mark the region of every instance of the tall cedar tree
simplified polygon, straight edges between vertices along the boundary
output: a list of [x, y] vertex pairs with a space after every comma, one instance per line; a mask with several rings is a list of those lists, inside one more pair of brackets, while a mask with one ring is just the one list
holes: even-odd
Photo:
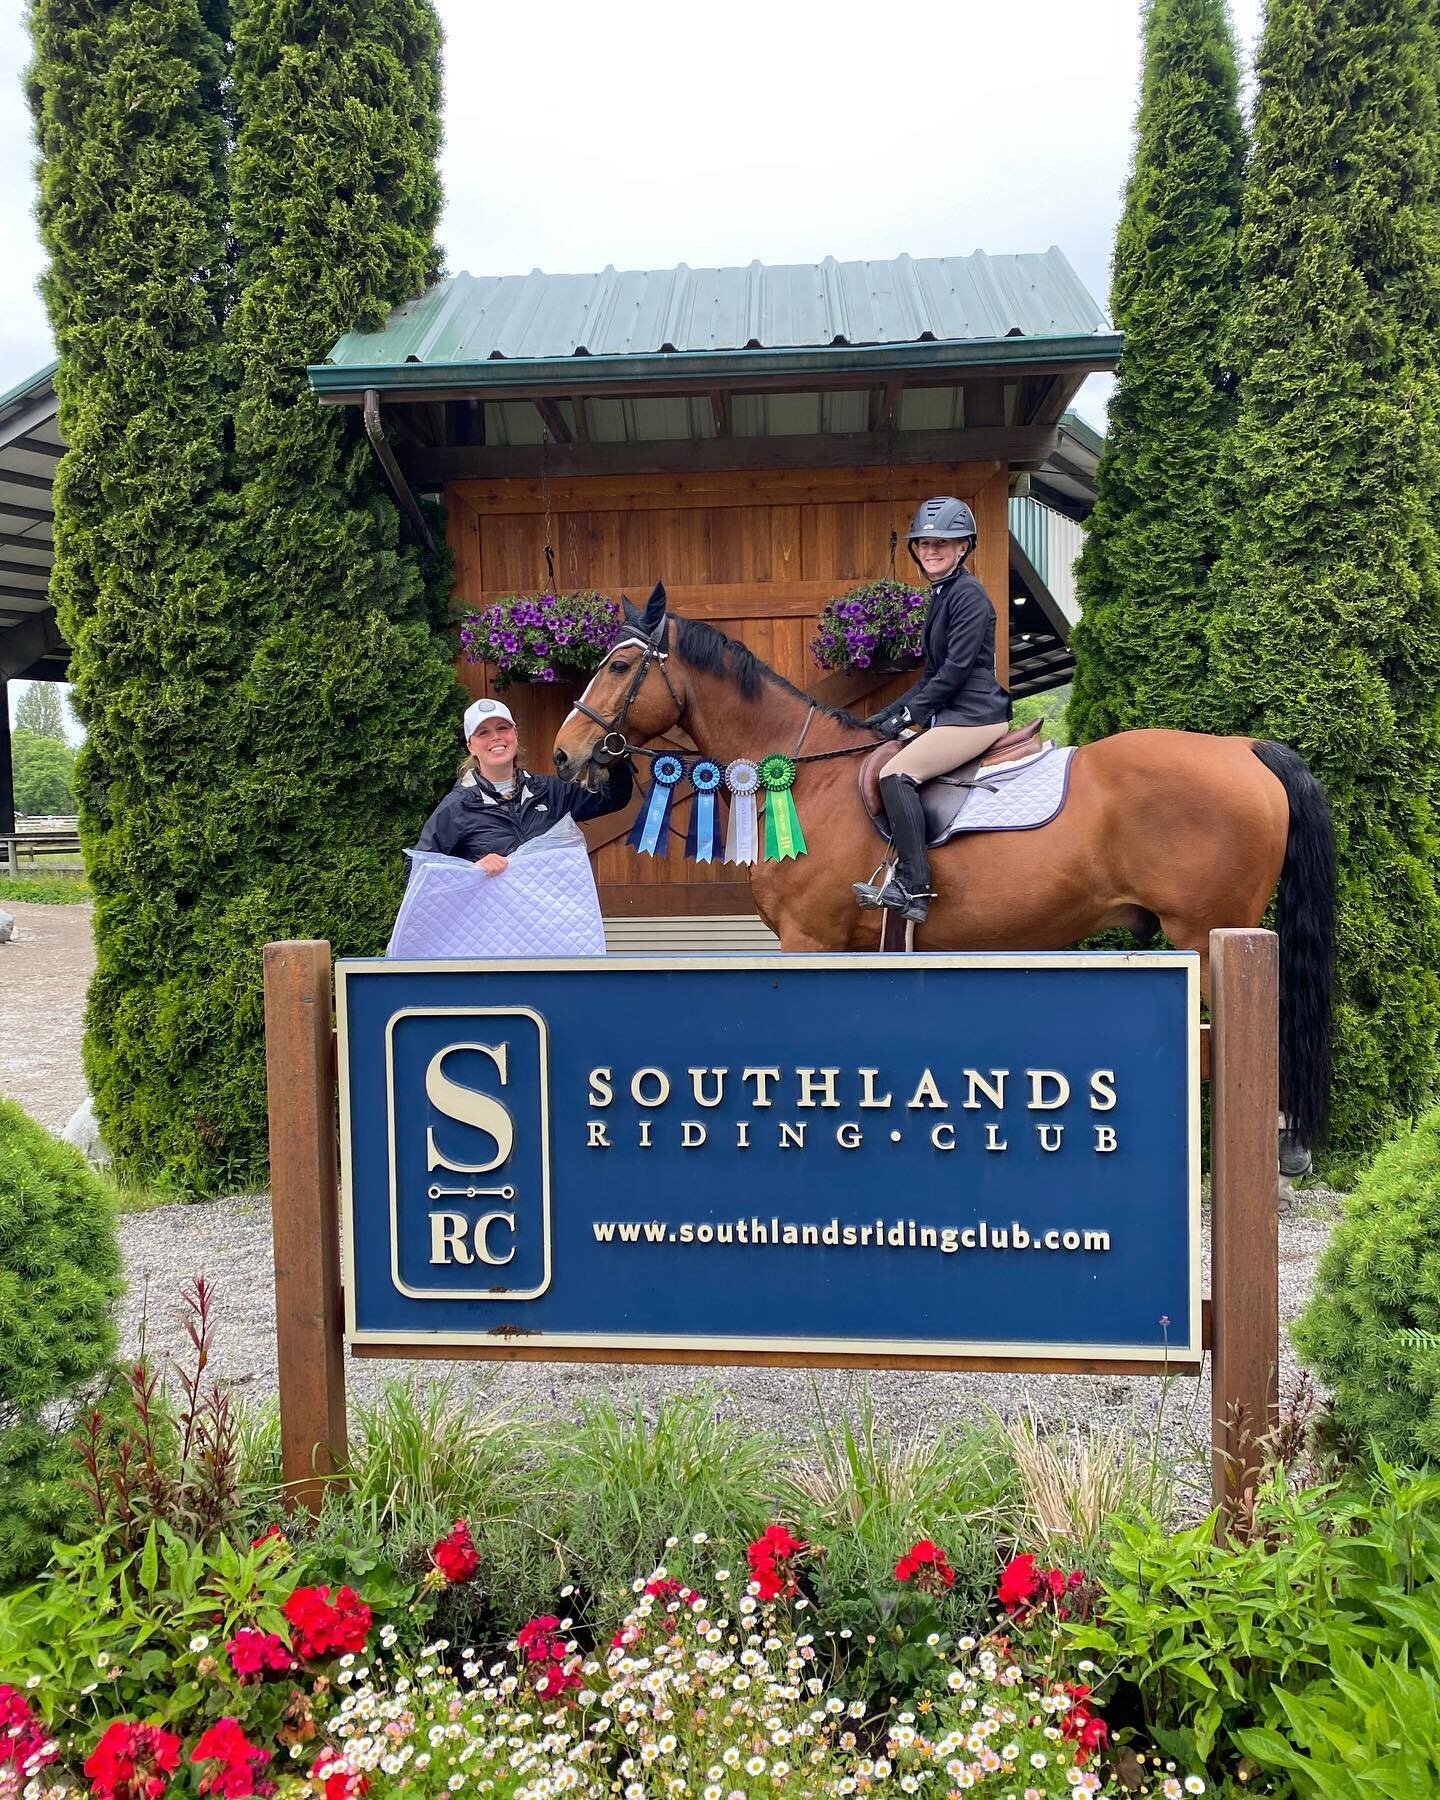
[[1211, 729], [1206, 697], [1207, 577], [1224, 539], [1215, 479], [1217, 456], [1234, 414], [1224, 346], [1235, 302], [1236, 260], [1244, 155], [1236, 54], [1223, 0], [1150, 0], [1145, 21], [1145, 60], [1135, 153], [1113, 259], [1112, 310], [1125, 339], [1098, 478], [1097, 497], [1077, 575], [1083, 613], [1074, 635], [1077, 668], [1067, 721], [1077, 743], [1143, 725]]
[[97, 969], [90, 996], [85, 1063], [109, 1143], [121, 1162], [159, 1164], [212, 1130], [207, 1093], [185, 1079], [190, 1056], [204, 1057], [205, 1030], [185, 1032], [173, 1008], [196, 966], [198, 897], [222, 882], [229, 844], [208, 803], [218, 721], [246, 647], [227, 560], [231, 508], [225, 485], [226, 408], [220, 370], [220, 330], [228, 288], [223, 89], [226, 21], [222, 0], [34, 0], [29, 15], [35, 55], [26, 79], [39, 151], [39, 225], [50, 258], [42, 286], [59, 353], [60, 425], [69, 447], [57, 470], [53, 596], [70, 645], [77, 707], [88, 729], [75, 783], [95, 911]]
[[347, 328], [378, 328], [391, 306], [417, 293], [438, 274], [440, 27], [430, 0], [234, 0], [230, 190], [238, 298], [225, 324], [225, 359], [235, 407], [235, 474], [241, 538], [233, 569], [246, 626], [245, 665], [226, 705], [213, 769], [215, 815], [236, 851], [238, 878], [227, 893], [203, 903], [204, 983], [185, 1004], [193, 1028], [204, 1039], [203, 1078], [219, 1133], [214, 1147], [197, 1145], [186, 1173], [201, 1185], [261, 1167], [264, 1091], [260, 948], [269, 938], [323, 936], [348, 953], [381, 951], [404, 885], [402, 852], [453, 775], [462, 749], [452, 651], [446, 638], [448, 558], [422, 555], [402, 525], [353, 408], [321, 408], [309, 392], [304, 372]]
[[1435, 886], [1435, 795], [1440, 759], [1440, 589], [1436, 522], [1440, 491], [1440, 117], [1436, 117], [1440, 67], [1432, 7], [1417, 0], [1271, 0], [1259, 60], [1254, 142], [1241, 241], [1242, 294], [1237, 323], [1242, 398], [1229, 460], [1234, 499], [1230, 537], [1213, 579], [1217, 695], [1230, 729], [1285, 740], [1305, 756], [1328, 791], [1336, 823], [1340, 868], [1335, 1136], [1338, 1149], [1364, 1150], [1420, 1106], [1431, 1089], [1440, 1019], [1440, 907]]

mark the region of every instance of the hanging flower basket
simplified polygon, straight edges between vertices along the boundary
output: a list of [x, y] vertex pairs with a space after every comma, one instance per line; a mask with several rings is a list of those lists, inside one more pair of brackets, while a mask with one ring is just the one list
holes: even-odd
[[546, 682], [587, 680], [600, 665], [613, 642], [623, 619], [615, 602], [594, 590], [558, 594], [544, 593], [505, 596], [486, 609], [467, 614], [460, 623], [460, 640], [466, 660], [487, 662], [496, 668], [501, 689], [515, 682]]
[[884, 579], [862, 584], [831, 600], [820, 615], [819, 632], [811, 647], [818, 665], [829, 670], [867, 670], [873, 673], [893, 673], [916, 669], [922, 661], [920, 637], [929, 595], [902, 582]]

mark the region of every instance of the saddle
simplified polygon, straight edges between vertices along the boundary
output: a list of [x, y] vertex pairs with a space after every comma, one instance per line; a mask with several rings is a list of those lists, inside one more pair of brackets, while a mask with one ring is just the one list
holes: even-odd
[[[928, 848], [936, 848], [956, 832], [958, 816], [973, 793], [976, 774], [991, 767], [1028, 760], [1041, 752], [1043, 720], [1037, 719], [1004, 735], [980, 758], [922, 784], [920, 791], [926, 819]], [[879, 782], [887, 766], [903, 747], [897, 740], [880, 744], [862, 761], [859, 772], [860, 793], [868, 814], [882, 838], [889, 840]]]

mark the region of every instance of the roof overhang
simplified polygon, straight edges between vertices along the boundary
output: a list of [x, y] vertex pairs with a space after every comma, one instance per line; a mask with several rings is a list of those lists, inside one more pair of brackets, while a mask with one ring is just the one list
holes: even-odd
[[61, 636], [48, 596], [53, 557], [53, 477], [64, 447], [58, 428], [58, 402], [54, 382], [57, 364], [53, 363], [0, 396], [0, 679], [64, 679], [70, 654]]
[[316, 364], [306, 370], [312, 389], [324, 403], [361, 404], [367, 390], [376, 390], [386, 401], [429, 401], [494, 396], [500, 398], [567, 397], [573, 394], [624, 395], [660, 390], [675, 395], [703, 395], [717, 388], [733, 391], [802, 391], [815, 388], [860, 387], [890, 378], [942, 386], [960, 376], [1068, 373], [1081, 376], [1115, 368], [1124, 338], [1112, 332], [1050, 338], [1013, 336], [1000, 339], [891, 345], [810, 347], [788, 350], [662, 352], [619, 357], [588, 355], [531, 359], [492, 357], [481, 362]]

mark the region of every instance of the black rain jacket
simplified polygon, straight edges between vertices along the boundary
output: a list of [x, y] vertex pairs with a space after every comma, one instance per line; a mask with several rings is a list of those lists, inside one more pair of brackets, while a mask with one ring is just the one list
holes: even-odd
[[609, 764], [607, 785], [595, 794], [576, 782], [517, 769], [515, 792], [504, 797], [479, 774], [460, 780], [441, 801], [427, 821], [416, 846], [417, 850], [443, 853], [475, 862], [490, 852], [508, 857], [523, 843], [542, 835], [567, 815], [581, 822], [624, 809], [631, 797], [634, 781], [628, 757]]
[[1012, 713], [1010, 695], [994, 676], [996, 613], [981, 582], [963, 566], [933, 586], [922, 634], [924, 669], [921, 679], [895, 706], [906, 706], [916, 723], [924, 725], [969, 725], [1008, 721]]

